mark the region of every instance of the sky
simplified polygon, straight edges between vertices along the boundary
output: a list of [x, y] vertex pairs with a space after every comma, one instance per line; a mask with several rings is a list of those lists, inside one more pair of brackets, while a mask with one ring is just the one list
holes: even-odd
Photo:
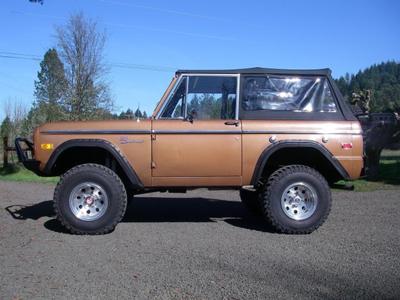
[[[152, 112], [177, 69], [218, 69], [251, 67], [290, 68], [331, 68], [335, 78], [347, 73], [354, 73], [375, 63], [391, 60], [400, 61], [400, 1], [392, 0], [367, 1], [275, 0], [251, 0], [245, 1], [223, 0], [204, 1], [152, 0], [44, 0], [43, 5], [31, 3], [27, 0], [3, 0], [0, 9], [0, 121], [4, 118], [4, 101], [21, 102], [29, 107], [34, 100], [34, 81], [39, 70], [39, 60], [9, 58], [17, 53], [33, 58], [42, 57], [49, 48], [56, 46], [55, 27], [64, 25], [71, 14], [82, 12], [97, 23], [100, 30], [105, 30], [107, 34], [105, 53], [106, 62], [113, 65], [104, 79], [109, 82], [117, 113], [128, 108], [145, 110], [148, 114]], [[123, 64], [126, 68], [116, 67], [115, 64]]]

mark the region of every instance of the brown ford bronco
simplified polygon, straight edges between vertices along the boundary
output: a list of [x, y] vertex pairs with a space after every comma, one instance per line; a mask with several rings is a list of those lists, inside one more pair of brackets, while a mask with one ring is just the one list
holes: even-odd
[[239, 190], [243, 203], [254, 212], [260, 215], [280, 233], [310, 233], [319, 227], [326, 219], [331, 208], [330, 185], [341, 179], [351, 180], [359, 177], [363, 167], [363, 141], [361, 127], [332, 80], [329, 69], [313, 70], [285, 70], [253, 68], [229, 70], [178, 70], [150, 119], [47, 123], [36, 129], [32, 141], [25, 138], [16, 138], [16, 146], [19, 158], [27, 168], [41, 176], [62, 176], [54, 192], [54, 207], [58, 220], [74, 234], [102, 234], [112, 231], [125, 214], [128, 196], [154, 191], [180, 192], [201, 187]]

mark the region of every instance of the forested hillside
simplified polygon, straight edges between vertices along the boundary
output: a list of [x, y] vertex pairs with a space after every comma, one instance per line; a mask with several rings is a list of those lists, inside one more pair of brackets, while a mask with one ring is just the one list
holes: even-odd
[[379, 64], [375, 64], [368, 68], [359, 72], [354, 75], [347, 74], [336, 80], [340, 90], [347, 99], [350, 99], [353, 92], [358, 92], [367, 90], [371, 90], [371, 101], [370, 106], [372, 112], [382, 112], [395, 111], [400, 112], [400, 63], [390, 61]]

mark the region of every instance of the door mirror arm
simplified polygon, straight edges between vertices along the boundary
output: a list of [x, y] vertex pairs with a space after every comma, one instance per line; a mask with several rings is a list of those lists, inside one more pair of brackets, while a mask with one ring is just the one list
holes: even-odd
[[189, 121], [187, 122], [193, 123], [194, 118], [193, 117], [191, 114], [187, 114], [187, 115], [184, 119], [184, 121]]

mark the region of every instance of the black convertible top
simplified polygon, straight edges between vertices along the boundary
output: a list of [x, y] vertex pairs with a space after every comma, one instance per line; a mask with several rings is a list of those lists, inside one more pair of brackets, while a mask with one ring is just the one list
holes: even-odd
[[180, 70], [176, 71], [176, 74], [180, 74], [184, 73], [191, 74], [262, 74], [269, 73], [267, 74], [289, 75], [311, 75], [328, 76], [331, 74], [331, 70], [329, 68], [319, 69], [279, 69], [267, 68], [255, 67], [253, 68], [234, 69], [212, 70]]
[[[176, 75], [178, 76], [182, 74], [243, 74], [247, 75], [258, 74], [291, 75], [295, 75], [316, 76], [326, 76], [331, 85], [333, 89], [334, 94], [338, 102], [339, 107], [342, 112], [344, 117], [346, 120], [357, 121], [352, 112], [349, 106], [343, 97], [331, 75], [331, 71], [329, 68], [319, 69], [281, 69], [267, 68], [256, 67], [252, 68], [234, 69], [212, 70], [177, 70]], [[269, 116], [265, 116], [265, 111], [257, 112], [245, 112], [248, 114], [258, 115], [256, 116], [252, 116], [256, 119], [265, 119], [272, 118]], [[312, 118], [314, 114], [310, 114], [306, 113], [307, 118]], [[293, 118], [293, 114], [289, 113], [286, 117]], [[333, 116], [333, 114], [324, 114], [325, 117]]]

